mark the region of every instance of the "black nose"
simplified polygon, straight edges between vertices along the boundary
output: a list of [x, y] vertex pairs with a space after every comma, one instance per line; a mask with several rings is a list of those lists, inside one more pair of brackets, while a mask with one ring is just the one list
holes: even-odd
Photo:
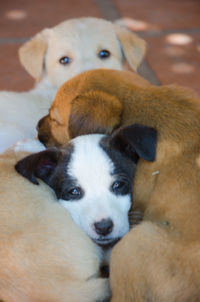
[[95, 230], [97, 234], [101, 235], [105, 235], [104, 236], [109, 234], [109, 232], [110, 234], [113, 228], [113, 223], [111, 219], [102, 219], [101, 221], [94, 223]]
[[44, 117], [40, 119], [36, 127], [37, 130], [39, 130], [39, 127], [40, 129], [46, 117], [45, 115]]
[[40, 135], [42, 134], [38, 134], [38, 138], [40, 142], [44, 144], [44, 145], [48, 143], [49, 137], [46, 135], [44, 134]]

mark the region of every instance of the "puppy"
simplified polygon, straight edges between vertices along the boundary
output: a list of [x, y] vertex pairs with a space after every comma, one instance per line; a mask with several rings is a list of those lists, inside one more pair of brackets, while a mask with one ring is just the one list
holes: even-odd
[[99, 269], [102, 256], [98, 248], [73, 221], [70, 215], [58, 202], [53, 191], [41, 181], [39, 187], [32, 184], [16, 172], [14, 166], [19, 159], [28, 154], [23, 151], [14, 152], [13, 150], [0, 155], [0, 165], [1, 169], [0, 178], [0, 265], [0, 300], [8, 302], [42, 302], [50, 301], [54, 302], [79, 301], [91, 302], [98, 301], [102, 301], [109, 296], [109, 291], [108, 280], [99, 277]]
[[[199, 239], [200, 229], [199, 223], [200, 217], [200, 110], [199, 97], [194, 96], [194, 92], [181, 88], [163, 86], [159, 87], [149, 86], [143, 87], [135, 85], [128, 73], [121, 71], [98, 70], [86, 72], [74, 79], [77, 90], [76, 98], [71, 97], [70, 90], [73, 86], [73, 80], [65, 84], [58, 93], [50, 110], [49, 116], [43, 120], [46, 124], [48, 120], [48, 135], [52, 143], [61, 144], [71, 136], [92, 131], [109, 132], [121, 125], [128, 125], [136, 123], [155, 128], [158, 134], [155, 162], [147, 162], [140, 158], [136, 168], [133, 184], [133, 204], [132, 209], [142, 211], [144, 215], [143, 221], [126, 235], [122, 239], [114, 248], [111, 254], [110, 273], [110, 280], [113, 302], [131, 301], [142, 302], [152, 301], [165, 302], [198, 302], [200, 295], [200, 283], [199, 279], [200, 271], [200, 243]], [[122, 132], [118, 145], [127, 150], [132, 148], [130, 137], [132, 133]], [[55, 133], [59, 128], [62, 135], [56, 137]], [[42, 129], [42, 125], [39, 124], [39, 135]]]
[[70, 139], [82, 134], [95, 133], [105, 133], [109, 134], [116, 128], [122, 125], [122, 119], [125, 120], [123, 116], [123, 102], [132, 102], [130, 96], [126, 99], [129, 92], [129, 87], [137, 85], [143, 87], [148, 87], [150, 86], [149, 82], [135, 73], [127, 71], [122, 72], [114, 70], [96, 69], [98, 70], [88, 71], [83, 73], [73, 78], [62, 85], [59, 90], [51, 106], [48, 114], [40, 120], [37, 127], [39, 140], [46, 146], [62, 146]]
[[106, 20], [95, 18], [80, 18], [78, 19], [73, 19], [63, 22], [52, 28], [45, 29], [39, 33], [23, 45], [19, 50], [19, 56], [22, 64], [28, 72], [37, 82], [36, 87], [30, 91], [21, 93], [4, 91], [0, 93], [0, 152], [11, 146], [17, 141], [34, 137], [36, 133], [35, 127], [39, 119], [46, 114], [58, 88], [64, 82], [80, 72], [90, 69], [99, 68], [106, 68], [123, 69], [123, 59], [125, 58], [133, 70], [136, 70], [144, 55], [145, 51], [145, 42], [134, 34], [127, 30]]
[[[63, 149], [51, 148], [41, 152], [30, 155], [17, 163], [16, 170], [34, 184], [38, 184], [37, 178], [41, 179], [53, 189], [60, 204], [64, 206], [70, 214], [77, 225], [96, 243], [101, 246], [113, 245], [129, 231], [128, 213], [130, 209], [132, 201], [132, 182], [136, 164], [139, 157], [144, 158], [148, 161], [152, 161], [155, 157], [156, 141], [157, 135], [155, 130], [151, 128], [138, 125], [134, 125], [123, 130], [123, 132], [131, 132], [132, 136], [131, 140], [134, 147], [130, 150], [120, 151], [123, 147], [123, 142], [118, 145], [118, 141], [121, 135], [121, 130], [117, 131], [111, 137], [99, 134], [84, 135], [76, 138], [71, 141]], [[138, 146], [138, 139], [141, 141]], [[148, 139], [148, 146], [146, 143]]]

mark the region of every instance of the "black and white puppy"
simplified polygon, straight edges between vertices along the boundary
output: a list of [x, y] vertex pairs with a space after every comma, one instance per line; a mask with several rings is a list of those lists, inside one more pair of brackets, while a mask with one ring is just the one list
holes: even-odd
[[15, 169], [34, 184], [39, 184], [37, 178], [41, 179], [51, 187], [55, 192], [58, 200], [68, 211], [77, 225], [93, 240], [99, 245], [103, 245], [113, 244], [117, 241], [129, 231], [128, 213], [131, 207], [132, 197], [132, 183], [136, 164], [139, 158], [151, 161], [155, 160], [157, 135], [155, 129], [144, 126], [136, 124], [116, 130], [111, 137], [105, 135], [95, 134], [84, 135], [71, 140], [63, 149], [53, 148], [37, 153], [32, 154], [18, 162]]

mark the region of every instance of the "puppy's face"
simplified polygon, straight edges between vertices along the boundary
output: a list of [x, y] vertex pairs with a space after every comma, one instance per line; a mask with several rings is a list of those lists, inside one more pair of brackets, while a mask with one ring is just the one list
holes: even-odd
[[[129, 230], [128, 217], [128, 212], [131, 206], [131, 194], [132, 182], [135, 165], [125, 158], [121, 159], [121, 154], [113, 150], [109, 151], [106, 142], [102, 140], [102, 135], [94, 135], [90, 136], [82, 136], [74, 140], [68, 147], [71, 149], [64, 161], [58, 168], [52, 180], [51, 185], [54, 189], [60, 202], [69, 212], [76, 223], [94, 240], [100, 244], [107, 244], [119, 239]], [[62, 186], [55, 181], [62, 175]]]
[[[78, 137], [71, 141], [65, 148], [60, 150], [55, 148], [31, 155], [18, 163], [16, 167], [17, 171], [34, 183], [38, 184], [36, 177], [40, 178], [48, 184], [55, 192], [60, 204], [66, 208], [71, 215], [76, 224], [92, 239], [97, 243], [101, 245], [110, 244], [115, 242], [129, 231], [128, 213], [131, 206], [132, 186], [133, 177], [137, 161], [143, 149], [149, 149], [149, 146], [144, 147], [142, 143], [139, 147], [140, 151], [132, 147], [127, 147], [127, 141], [121, 138], [121, 131], [111, 138], [107, 136], [98, 134], [87, 135]], [[154, 145], [147, 160], [152, 160], [152, 155], [155, 156], [155, 133], [153, 129], [145, 127], [142, 134], [138, 132], [142, 140], [146, 135], [151, 137]], [[140, 131], [137, 128], [133, 131]], [[147, 141], [145, 138], [144, 145]]]
[[57, 88], [70, 78], [86, 70], [100, 68], [123, 69], [123, 59], [125, 58], [132, 69], [136, 71], [140, 63], [144, 56], [146, 47], [145, 41], [137, 36], [129, 30], [103, 19], [89, 17], [83, 18], [71, 19], [63, 22], [54, 27], [44, 29], [30, 40], [20, 47], [19, 52], [20, 61], [27, 71], [38, 81], [44, 79], [44, 84], [50, 84], [53, 88]]
[[49, 82], [58, 87], [63, 83], [72, 77], [84, 71], [92, 69], [103, 68], [122, 70], [123, 68], [123, 59], [126, 58], [131, 68], [136, 71], [144, 55], [146, 47], [144, 40], [138, 37], [130, 31], [106, 20], [88, 17], [90, 18], [71, 19], [56, 26], [49, 32], [48, 41], [48, 45], [45, 58], [46, 75]]
[[76, 19], [69, 22], [65, 22], [54, 28], [54, 30], [49, 32], [48, 48], [46, 54], [45, 60], [46, 74], [49, 81], [58, 87], [67, 80], [80, 73], [87, 70], [99, 68], [112, 68], [122, 70], [122, 54], [119, 41], [118, 40], [112, 23], [98, 19], [88, 18], [78, 20]]

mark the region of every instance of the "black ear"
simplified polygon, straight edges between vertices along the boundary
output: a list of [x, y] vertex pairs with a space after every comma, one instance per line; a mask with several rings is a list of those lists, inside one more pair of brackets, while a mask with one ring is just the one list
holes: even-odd
[[157, 134], [157, 131], [153, 128], [138, 124], [134, 124], [129, 126], [123, 127], [114, 132], [110, 140], [110, 145], [134, 160], [137, 156], [144, 159], [148, 161], [154, 161], [156, 157]]
[[48, 184], [48, 181], [54, 170], [57, 165], [62, 153], [59, 149], [55, 148], [52, 148], [38, 153], [32, 154], [19, 161], [15, 166], [16, 171], [33, 183], [35, 184], [39, 184], [36, 178], [37, 177], [41, 179]]

